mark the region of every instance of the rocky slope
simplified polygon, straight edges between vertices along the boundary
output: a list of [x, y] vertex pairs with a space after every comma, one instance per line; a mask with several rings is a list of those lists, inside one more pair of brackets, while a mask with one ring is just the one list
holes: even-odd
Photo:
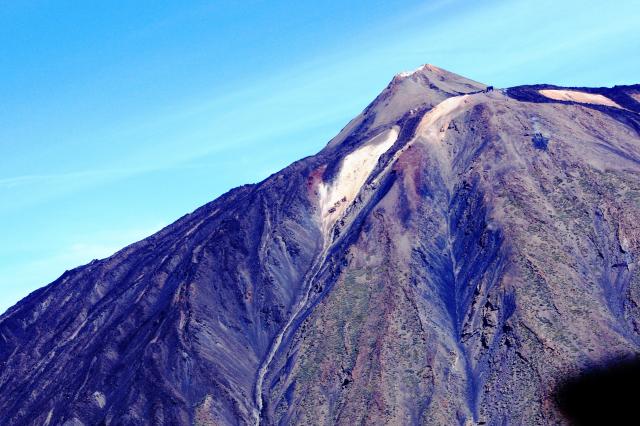
[[0, 425], [177, 424], [552, 424], [565, 422], [553, 395], [563, 378], [608, 360], [632, 357], [640, 350], [640, 278], [637, 271], [640, 241], [640, 85], [609, 88], [565, 88], [543, 85], [496, 90], [427, 64], [414, 72], [398, 74], [377, 98], [318, 154], [297, 162], [258, 184], [239, 187], [184, 217], [158, 233], [111, 256], [64, 273], [58, 280], [26, 297], [0, 317]]

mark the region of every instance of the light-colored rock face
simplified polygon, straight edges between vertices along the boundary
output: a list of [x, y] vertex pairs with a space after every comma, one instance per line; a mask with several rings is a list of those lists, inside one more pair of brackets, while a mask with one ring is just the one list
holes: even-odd
[[544, 89], [538, 92], [547, 98], [556, 100], [569, 101], [609, 106], [619, 108], [623, 108], [612, 100], [602, 95], [571, 90]]
[[[440, 133], [445, 133], [449, 124], [454, 115], [458, 114], [460, 110], [466, 106], [470, 98], [467, 94], [446, 99], [425, 114], [418, 128], [418, 133], [428, 132], [431, 134], [436, 131], [440, 131]], [[442, 127], [437, 127], [439, 123]]]
[[442, 143], [450, 129], [453, 119], [462, 112], [477, 102], [477, 97], [472, 97], [467, 95], [448, 98], [442, 102], [425, 114], [418, 127], [416, 133], [417, 137], [409, 143], [413, 143], [417, 141], [434, 144], [438, 149], [442, 153], [446, 148]]
[[202, 403], [197, 406], [195, 414], [194, 425], [197, 426], [215, 426], [219, 424], [220, 420], [216, 419], [213, 414], [215, 411], [214, 409], [215, 403], [211, 395], [206, 395]]
[[106, 399], [105, 395], [101, 392], [97, 391], [93, 393], [94, 400], [97, 406], [101, 409], [105, 407], [106, 403]]
[[330, 240], [330, 231], [336, 220], [342, 216], [346, 208], [352, 203], [381, 157], [397, 140], [399, 128], [395, 126], [392, 128], [384, 131], [363, 144], [343, 159], [337, 174], [331, 182], [321, 182], [318, 187], [322, 234], [325, 236], [326, 241]]

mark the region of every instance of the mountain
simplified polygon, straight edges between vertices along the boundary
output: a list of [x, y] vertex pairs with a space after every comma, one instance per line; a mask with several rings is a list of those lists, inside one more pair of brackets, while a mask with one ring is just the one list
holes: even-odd
[[640, 351], [640, 133], [640, 85], [605, 88], [570, 88], [542, 85], [495, 89], [427, 64], [413, 72], [398, 74], [374, 101], [316, 155], [302, 159], [258, 184], [236, 188], [151, 236], [112, 255], [64, 273], [59, 279], [29, 295], [0, 317], [0, 425], [189, 424], [553, 424], [566, 422], [554, 394], [565, 378], [610, 360], [631, 358]]

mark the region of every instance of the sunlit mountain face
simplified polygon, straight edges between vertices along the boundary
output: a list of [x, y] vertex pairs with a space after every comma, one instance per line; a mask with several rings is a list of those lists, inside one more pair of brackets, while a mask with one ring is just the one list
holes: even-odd
[[640, 85], [605, 88], [570, 88], [542, 85], [496, 89], [427, 64], [415, 71], [397, 74], [380, 95], [317, 154], [298, 161], [260, 183], [236, 188], [151, 236], [112, 255], [64, 273], [58, 280], [31, 294], [0, 317], [0, 424], [81, 425], [112, 424], [561, 424], [569, 421], [558, 402], [557, 390], [569, 378], [609, 361], [629, 359], [640, 351], [640, 225]]

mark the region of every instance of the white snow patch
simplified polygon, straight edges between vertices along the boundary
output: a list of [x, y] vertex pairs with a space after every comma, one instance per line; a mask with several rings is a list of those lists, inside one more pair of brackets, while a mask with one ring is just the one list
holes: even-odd
[[618, 108], [622, 108], [621, 106], [612, 100], [602, 95], [577, 91], [567, 90], [544, 89], [539, 91], [540, 94], [548, 98], [556, 100], [569, 101], [609, 106]]
[[379, 157], [388, 150], [395, 142], [399, 134], [399, 128], [394, 126], [371, 139], [355, 151], [346, 156], [343, 160], [339, 171], [332, 182], [321, 182], [318, 189], [322, 229], [323, 233], [329, 242], [328, 234], [335, 222], [344, 212], [347, 207], [355, 198], [378, 162]]
[[442, 73], [443, 71], [441, 69], [430, 64], [425, 64], [412, 71], [404, 71], [397, 74], [396, 75], [397, 77], [404, 78], [408, 77], [425, 70], [431, 71], [437, 73]]

